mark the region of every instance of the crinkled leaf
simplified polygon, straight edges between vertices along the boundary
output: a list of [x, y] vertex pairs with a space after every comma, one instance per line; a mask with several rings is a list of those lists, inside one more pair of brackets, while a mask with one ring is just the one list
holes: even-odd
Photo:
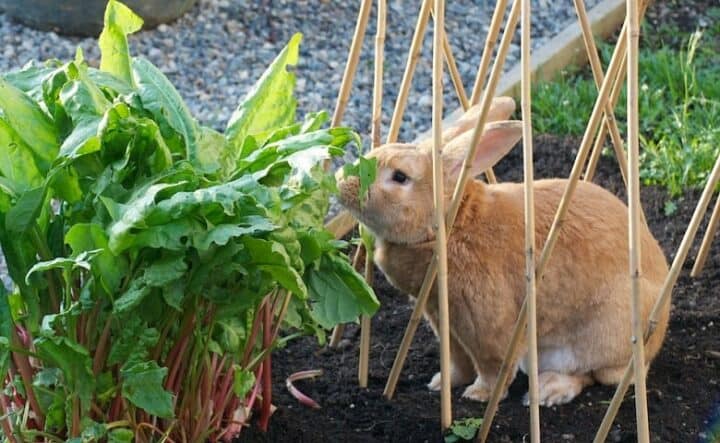
[[236, 396], [241, 399], [244, 399], [247, 394], [248, 394], [255, 384], [256, 380], [254, 373], [246, 369], [239, 367], [235, 367], [234, 373], [233, 384], [233, 391]]
[[307, 288], [301, 277], [298, 273], [291, 265], [290, 259], [284, 248], [279, 243], [248, 237], [243, 239], [243, 243], [251, 257], [251, 263], [261, 269], [271, 274], [274, 279], [282, 286], [301, 298], [307, 297]]
[[96, 250], [101, 250], [94, 259], [92, 268], [95, 275], [100, 281], [103, 287], [108, 294], [112, 294], [116, 291], [125, 275], [128, 270], [128, 265], [126, 259], [121, 256], [115, 257], [109, 251], [107, 235], [101, 225], [92, 223], [79, 223], [72, 226], [65, 235], [65, 242], [69, 245], [72, 250], [73, 256], [77, 256], [87, 251]]
[[163, 388], [163, 381], [167, 373], [167, 368], [159, 367], [155, 361], [135, 364], [121, 371], [122, 385], [122, 395], [134, 405], [153, 415], [164, 418], [173, 418], [174, 414], [173, 405], [173, 398], [172, 394]]
[[275, 128], [286, 126], [294, 120], [296, 103], [293, 93], [295, 82], [295, 75], [287, 69], [289, 65], [296, 65], [299, 57], [299, 46], [302, 38], [302, 34], [295, 34], [284, 49], [276, 58], [248, 93], [232, 115], [228, 123], [226, 131], [226, 137], [235, 150], [239, 151], [246, 136], [253, 135], [259, 140], [264, 140], [263, 134]]
[[145, 361], [149, 354], [150, 349], [157, 344], [159, 337], [159, 332], [135, 315], [124, 321], [121, 328], [113, 335], [113, 342], [107, 360], [108, 366], [119, 364], [124, 367]]
[[162, 288], [183, 277], [187, 269], [187, 265], [184, 260], [183, 256], [168, 256], [156, 261], [144, 270], [143, 274], [132, 282], [128, 290], [119, 298], [114, 302], [114, 313], [121, 313], [126, 312], [139, 305], [150, 292], [152, 288]]
[[335, 256], [327, 255], [322, 258], [318, 269], [311, 268], [307, 271], [306, 276], [310, 297], [313, 303], [312, 313], [315, 319], [325, 328], [330, 328], [337, 324], [355, 321], [359, 315], [373, 315], [380, 305], [372, 289], [347, 261]]
[[97, 250], [83, 251], [75, 257], [59, 257], [51, 260], [39, 262], [37, 263], [29, 270], [25, 279], [27, 284], [30, 284], [30, 277], [35, 273], [39, 273], [55, 269], [60, 269], [65, 272], [69, 272], [75, 269], [91, 270], [90, 260], [103, 250]]
[[20, 69], [11, 71], [2, 75], [2, 78], [37, 101], [42, 98], [42, 83], [46, 76], [50, 74], [55, 68], [32, 61]]
[[106, 7], [104, 18], [104, 27], [99, 38], [99, 44], [101, 52], [100, 70], [110, 73], [123, 80], [129, 85], [133, 85], [131, 63], [127, 35], [139, 31], [144, 21], [125, 5], [114, 0], [110, 0]]
[[46, 172], [56, 157], [59, 147], [57, 130], [50, 119], [33, 99], [0, 77], [0, 110], [4, 119], [9, 126], [13, 128], [18, 135], [33, 152], [37, 161], [37, 165], [42, 172]]
[[213, 168], [215, 159], [205, 157], [199, 150], [198, 140], [199, 136], [199, 129], [197, 123], [190, 113], [186, 105], [177, 91], [161, 71], [145, 59], [134, 59], [133, 64], [133, 69], [139, 92], [144, 108], [152, 112], [158, 121], [166, 121], [169, 126], [181, 136], [185, 144], [186, 154], [186, 159], [195, 165], [208, 170]]

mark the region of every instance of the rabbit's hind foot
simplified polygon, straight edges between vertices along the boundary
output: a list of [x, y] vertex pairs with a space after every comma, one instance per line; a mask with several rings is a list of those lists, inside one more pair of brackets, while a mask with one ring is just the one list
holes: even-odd
[[[593, 382], [593, 378], [586, 374], [576, 375], [563, 374], [555, 372], [541, 372], [538, 377], [539, 385], [539, 404], [546, 407], [568, 403], [578, 395], [584, 387], [591, 385]], [[523, 399], [523, 404], [529, 406], [529, 394], [526, 394]]]

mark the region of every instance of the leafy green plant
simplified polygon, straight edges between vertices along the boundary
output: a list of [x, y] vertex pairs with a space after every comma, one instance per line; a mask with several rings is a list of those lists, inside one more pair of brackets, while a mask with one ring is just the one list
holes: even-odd
[[[656, 184], [665, 187], [672, 197], [679, 197], [686, 188], [701, 187], [705, 182], [715, 160], [720, 152], [720, 66], [717, 62], [716, 43], [720, 37], [717, 28], [711, 28], [704, 39], [699, 31], [691, 35], [684, 49], [680, 50], [663, 47], [642, 50], [640, 59], [641, 91], [640, 98], [641, 154], [641, 176], [645, 184]], [[533, 122], [537, 131], [565, 135], [582, 135], [596, 96], [596, 90], [590, 73], [586, 71], [566, 73], [555, 81], [538, 85], [534, 92], [533, 105]], [[616, 116], [622, 133], [626, 130], [626, 114], [623, 104], [626, 100], [624, 90], [619, 98]], [[612, 51], [612, 45], [600, 44], [601, 55], [607, 63]], [[662, 40], [662, 31], [651, 34], [654, 40]]]
[[483, 420], [482, 418], [475, 418], [471, 417], [460, 420], [455, 420], [451, 426], [445, 438], [445, 443], [455, 443], [459, 441], [469, 441], [475, 438], [475, 436], [482, 424]]
[[29, 65], [0, 77], [0, 243], [15, 287], [8, 293], [0, 284], [0, 371], [4, 380], [0, 401], [0, 421], [5, 441], [147, 441], [153, 439], [184, 441], [228, 440], [237, 435], [256, 409], [261, 427], [266, 429], [271, 410], [271, 351], [298, 333], [281, 336], [282, 324], [324, 340], [325, 329], [376, 312], [377, 299], [340, 250], [345, 246], [322, 227], [334, 181], [322, 164], [360, 138], [348, 128], [323, 129], [326, 113], [311, 114], [303, 121], [295, 122], [294, 75], [287, 68], [297, 63], [300, 35], [295, 35], [232, 114], [224, 134], [198, 124], [169, 80], [147, 60], [130, 57], [127, 35], [139, 29], [142, 21], [123, 4], [110, 0], [100, 41], [102, 56], [99, 70], [87, 66], [79, 50], [74, 61]]

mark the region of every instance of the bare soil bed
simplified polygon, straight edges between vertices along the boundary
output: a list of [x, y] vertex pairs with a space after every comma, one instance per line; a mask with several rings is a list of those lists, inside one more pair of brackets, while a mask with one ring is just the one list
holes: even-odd
[[[436, 340], [427, 324], [421, 326], [411, 349], [394, 400], [388, 401], [382, 395], [383, 387], [412, 308], [407, 298], [389, 285], [380, 272], [376, 272], [375, 287], [383, 306], [372, 321], [372, 339], [369, 389], [357, 387], [357, 363], [359, 331], [355, 325], [349, 325], [341, 349], [320, 349], [312, 337], [296, 340], [274, 355], [274, 402], [279, 408], [272, 418], [269, 433], [262, 434], [253, 427], [244, 430], [240, 442], [440, 442], [439, 394], [428, 391], [425, 385], [439, 368], [439, 353]], [[711, 442], [719, 436], [711, 431], [720, 418], [720, 241], [715, 240], [703, 274], [692, 280], [689, 274], [699, 242], [698, 238], [673, 295], [672, 317], [663, 349], [651, 367], [648, 378], [648, 396], [652, 442]], [[542, 439], [549, 442], [591, 441], [615, 390], [597, 385], [588, 388], [569, 405], [541, 409]], [[663, 208], [667, 195], [661, 188], [643, 187], [642, 202], [650, 226], [670, 261], [681, 240], [700, 194], [693, 190], [678, 202], [678, 211], [672, 216], [664, 215]], [[493, 425], [490, 442], [519, 442], [528, 440], [529, 412], [520, 401], [527, 388], [527, 378], [520, 373], [501, 405]], [[535, 141], [536, 178], [568, 175], [580, 140], [539, 135]], [[321, 404], [323, 409], [313, 410], [299, 404], [285, 389], [285, 378], [297, 370], [324, 369], [324, 376], [312, 381], [298, 382], [297, 386]], [[611, 432], [609, 442], [636, 442], [634, 403], [630, 389]], [[614, 158], [602, 157], [595, 181], [624, 199], [624, 187]], [[520, 181], [522, 177], [522, 149], [516, 149], [495, 168], [503, 181]], [[454, 418], [483, 417], [485, 404], [461, 399], [462, 388], [453, 390]]]

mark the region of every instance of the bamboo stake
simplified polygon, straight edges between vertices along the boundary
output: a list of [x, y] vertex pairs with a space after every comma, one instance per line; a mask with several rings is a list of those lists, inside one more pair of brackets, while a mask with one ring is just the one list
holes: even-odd
[[390, 125], [386, 143], [392, 143], [397, 141], [398, 136], [404, 113], [409, 93], [409, 90], [419, 58], [422, 46], [422, 42], [428, 23], [433, 0], [423, 0], [414, 32], [404, 72]]
[[[665, 305], [670, 301], [671, 292], [676, 283], [698, 230], [700, 224], [706, 212], [713, 194], [713, 190], [720, 180], [720, 156], [718, 156], [710, 176], [679, 247], [665, 281], [651, 313], [644, 337], [646, 342], [655, 330], [657, 323], [657, 319]], [[611, 402], [595, 437], [594, 443], [601, 443], [605, 441], [630, 383], [634, 368], [632, 358], [627, 366], [623, 377], [616, 390]]]
[[370, 11], [372, 4], [372, 0], [362, 0], [350, 49], [337, 99], [336, 105], [330, 126], [335, 127], [339, 125], [345, 112], [352, 83], [356, 72], [363, 41], [367, 27]]
[[443, 28], [443, 49], [450, 74], [458, 99], [464, 111], [469, 110], [470, 104], [462, 80], [462, 78], [456, 63], [447, 33]]
[[585, 172], [583, 176], [583, 180], [590, 182], [592, 181], [604, 146], [607, 135], [607, 131], [606, 120], [603, 120], [599, 133], [591, 150], [591, 152]]
[[481, 58], [473, 88], [470, 101], [471, 106], [479, 102], [483, 89], [495, 46], [498, 38], [503, 19], [504, 14], [507, 7], [507, 0], [497, 0], [496, 5], [490, 24], [486, 38]]
[[[598, 94], [586, 131], [571, 172], [570, 177], [557, 211], [552, 225], [536, 267], [536, 280], [541, 280], [545, 266], [551, 254], [571, 197], [577, 184], [579, 176], [587, 157], [592, 134], [596, 132], [602, 114], [601, 110], [608, 98], [609, 90], [613, 80], [619, 75], [619, 71], [625, 59], [627, 21], [623, 27], [605, 78]], [[505, 356], [506, 360], [502, 364], [498, 374], [497, 381], [486, 407], [483, 423], [479, 432], [477, 441], [484, 442], [487, 437], [502, 394], [504, 390], [504, 383], [508, 379], [510, 370], [515, 367], [509, 359], [514, 358], [520, 343], [519, 337], [526, 326], [526, 313], [528, 301], [526, 297], [521, 308], [518, 320], [513, 331], [512, 339]]]
[[[514, 0], [513, 5], [494, 65], [491, 71], [489, 82], [481, 101], [481, 111], [478, 117], [478, 122], [473, 134], [471, 145], [466, 155], [460, 175], [456, 184], [451, 205], [447, 213], [448, 237], [458, 211], [463, 191], [469, 176], [471, 161], [475, 154], [478, 140], [482, 133], [489, 110], [504, 64], [510, 44], [518, 22], [520, 10], [520, 0]], [[392, 398], [411, 344], [420, 321], [437, 272], [438, 258], [436, 253], [434, 253], [427, 270], [413, 310], [412, 314], [396, 356], [383, 393], [388, 399]], [[502, 14], [498, 14], [498, 20], [502, 20]], [[504, 1], [500, 0], [498, 6]]]
[[690, 275], [694, 278], [698, 276], [704, 267], [712, 242], [720, 224], [720, 194], [719, 194], [711, 216], [707, 231], [703, 239]]
[[642, 309], [640, 297], [641, 258], [639, 231], [641, 225], [639, 214], [640, 203], [639, 168], [639, 109], [638, 105], [639, 87], [638, 77], [639, 73], [639, 41], [640, 29], [638, 0], [627, 0], [628, 39], [627, 66], [628, 75], [627, 96], [627, 107], [629, 182], [628, 191], [629, 221], [629, 260], [631, 284], [632, 316], [632, 334], [633, 360], [635, 377], [635, 400], [638, 443], [649, 443], [650, 436], [649, 429], [646, 384], [645, 348], [643, 338]]
[[[584, 42], [589, 61], [597, 88], [599, 89], [604, 80], [604, 76], [598, 53], [593, 37], [592, 31], [584, 2], [584, 0], [573, 0], [582, 32]], [[611, 137], [612, 142], [617, 152], [624, 153], [618, 157], [625, 157], [623, 144], [614, 114], [613, 104], [612, 100], [606, 104], [604, 111], [605, 115], [604, 123], [604, 127], [608, 129]], [[621, 171], [627, 187], [627, 169], [621, 166]]]
[[523, 128], [524, 168], [524, 195], [526, 272], [527, 326], [530, 423], [530, 435], [532, 443], [540, 443], [539, 386], [538, 373], [537, 312], [535, 272], [535, 227], [534, 218], [533, 161], [532, 123], [531, 104], [531, 81], [530, 58], [531, 38], [530, 34], [531, 18], [531, 9], [530, 0], [523, 0], [522, 4], [521, 45], [521, 108]]
[[[359, 385], [362, 388], [367, 388], [368, 384], [369, 360], [371, 333], [371, 318], [366, 315], [362, 315], [360, 321], [361, 334], [360, 339], [360, 350], [358, 371]], [[373, 263], [371, 254], [366, 254], [365, 259], [365, 265], [364, 278], [369, 285], [372, 285], [373, 277]]]
[[578, 180], [589, 153], [593, 136], [597, 131], [604, 106], [607, 102], [612, 82], [617, 76], [622, 60], [625, 56], [627, 40], [627, 20], [623, 27], [605, 78], [599, 92], [587, 127], [567, 184], [543, 248], [536, 270], [537, 278], [541, 280], [544, 269], [553, 250], [570, 201], [577, 186]]
[[435, 222], [436, 250], [438, 258], [438, 280], [437, 289], [439, 313], [439, 321], [441, 381], [441, 426], [442, 430], [448, 429], [452, 422], [450, 374], [450, 341], [447, 262], [447, 233], [445, 223], [444, 198], [444, 189], [442, 165], [442, 160], [440, 156], [442, 137], [443, 81], [443, 60], [442, 39], [444, 32], [444, 13], [445, 5], [444, 0], [435, 0], [434, 4], [433, 61], [432, 83], [433, 88], [432, 125], [432, 135], [434, 140], [432, 152], [433, 162], [433, 183]]
[[[608, 128], [607, 123], [607, 117], [604, 118], [598, 139], [592, 149], [592, 153], [586, 171], [584, 179], [587, 181], [592, 181], [607, 133]], [[612, 108], [616, 106], [623, 88], [624, 80], [626, 73], [626, 59], [623, 57], [619, 71], [614, 83], [609, 101]], [[613, 144], [615, 154], [624, 184], [627, 186], [627, 164], [624, 149], [622, 151], [618, 149], [618, 145]]]
[[[373, 149], [381, 144], [382, 97], [383, 91], [383, 71], [387, 8], [386, 0], [377, 0], [377, 23], [375, 47], [374, 86], [371, 136]], [[360, 322], [361, 332], [358, 374], [360, 388], [366, 388], [368, 383], [368, 376], [371, 320], [369, 316], [363, 315]], [[373, 265], [372, 256], [369, 250], [365, 257], [365, 278], [368, 284], [372, 285]]]

